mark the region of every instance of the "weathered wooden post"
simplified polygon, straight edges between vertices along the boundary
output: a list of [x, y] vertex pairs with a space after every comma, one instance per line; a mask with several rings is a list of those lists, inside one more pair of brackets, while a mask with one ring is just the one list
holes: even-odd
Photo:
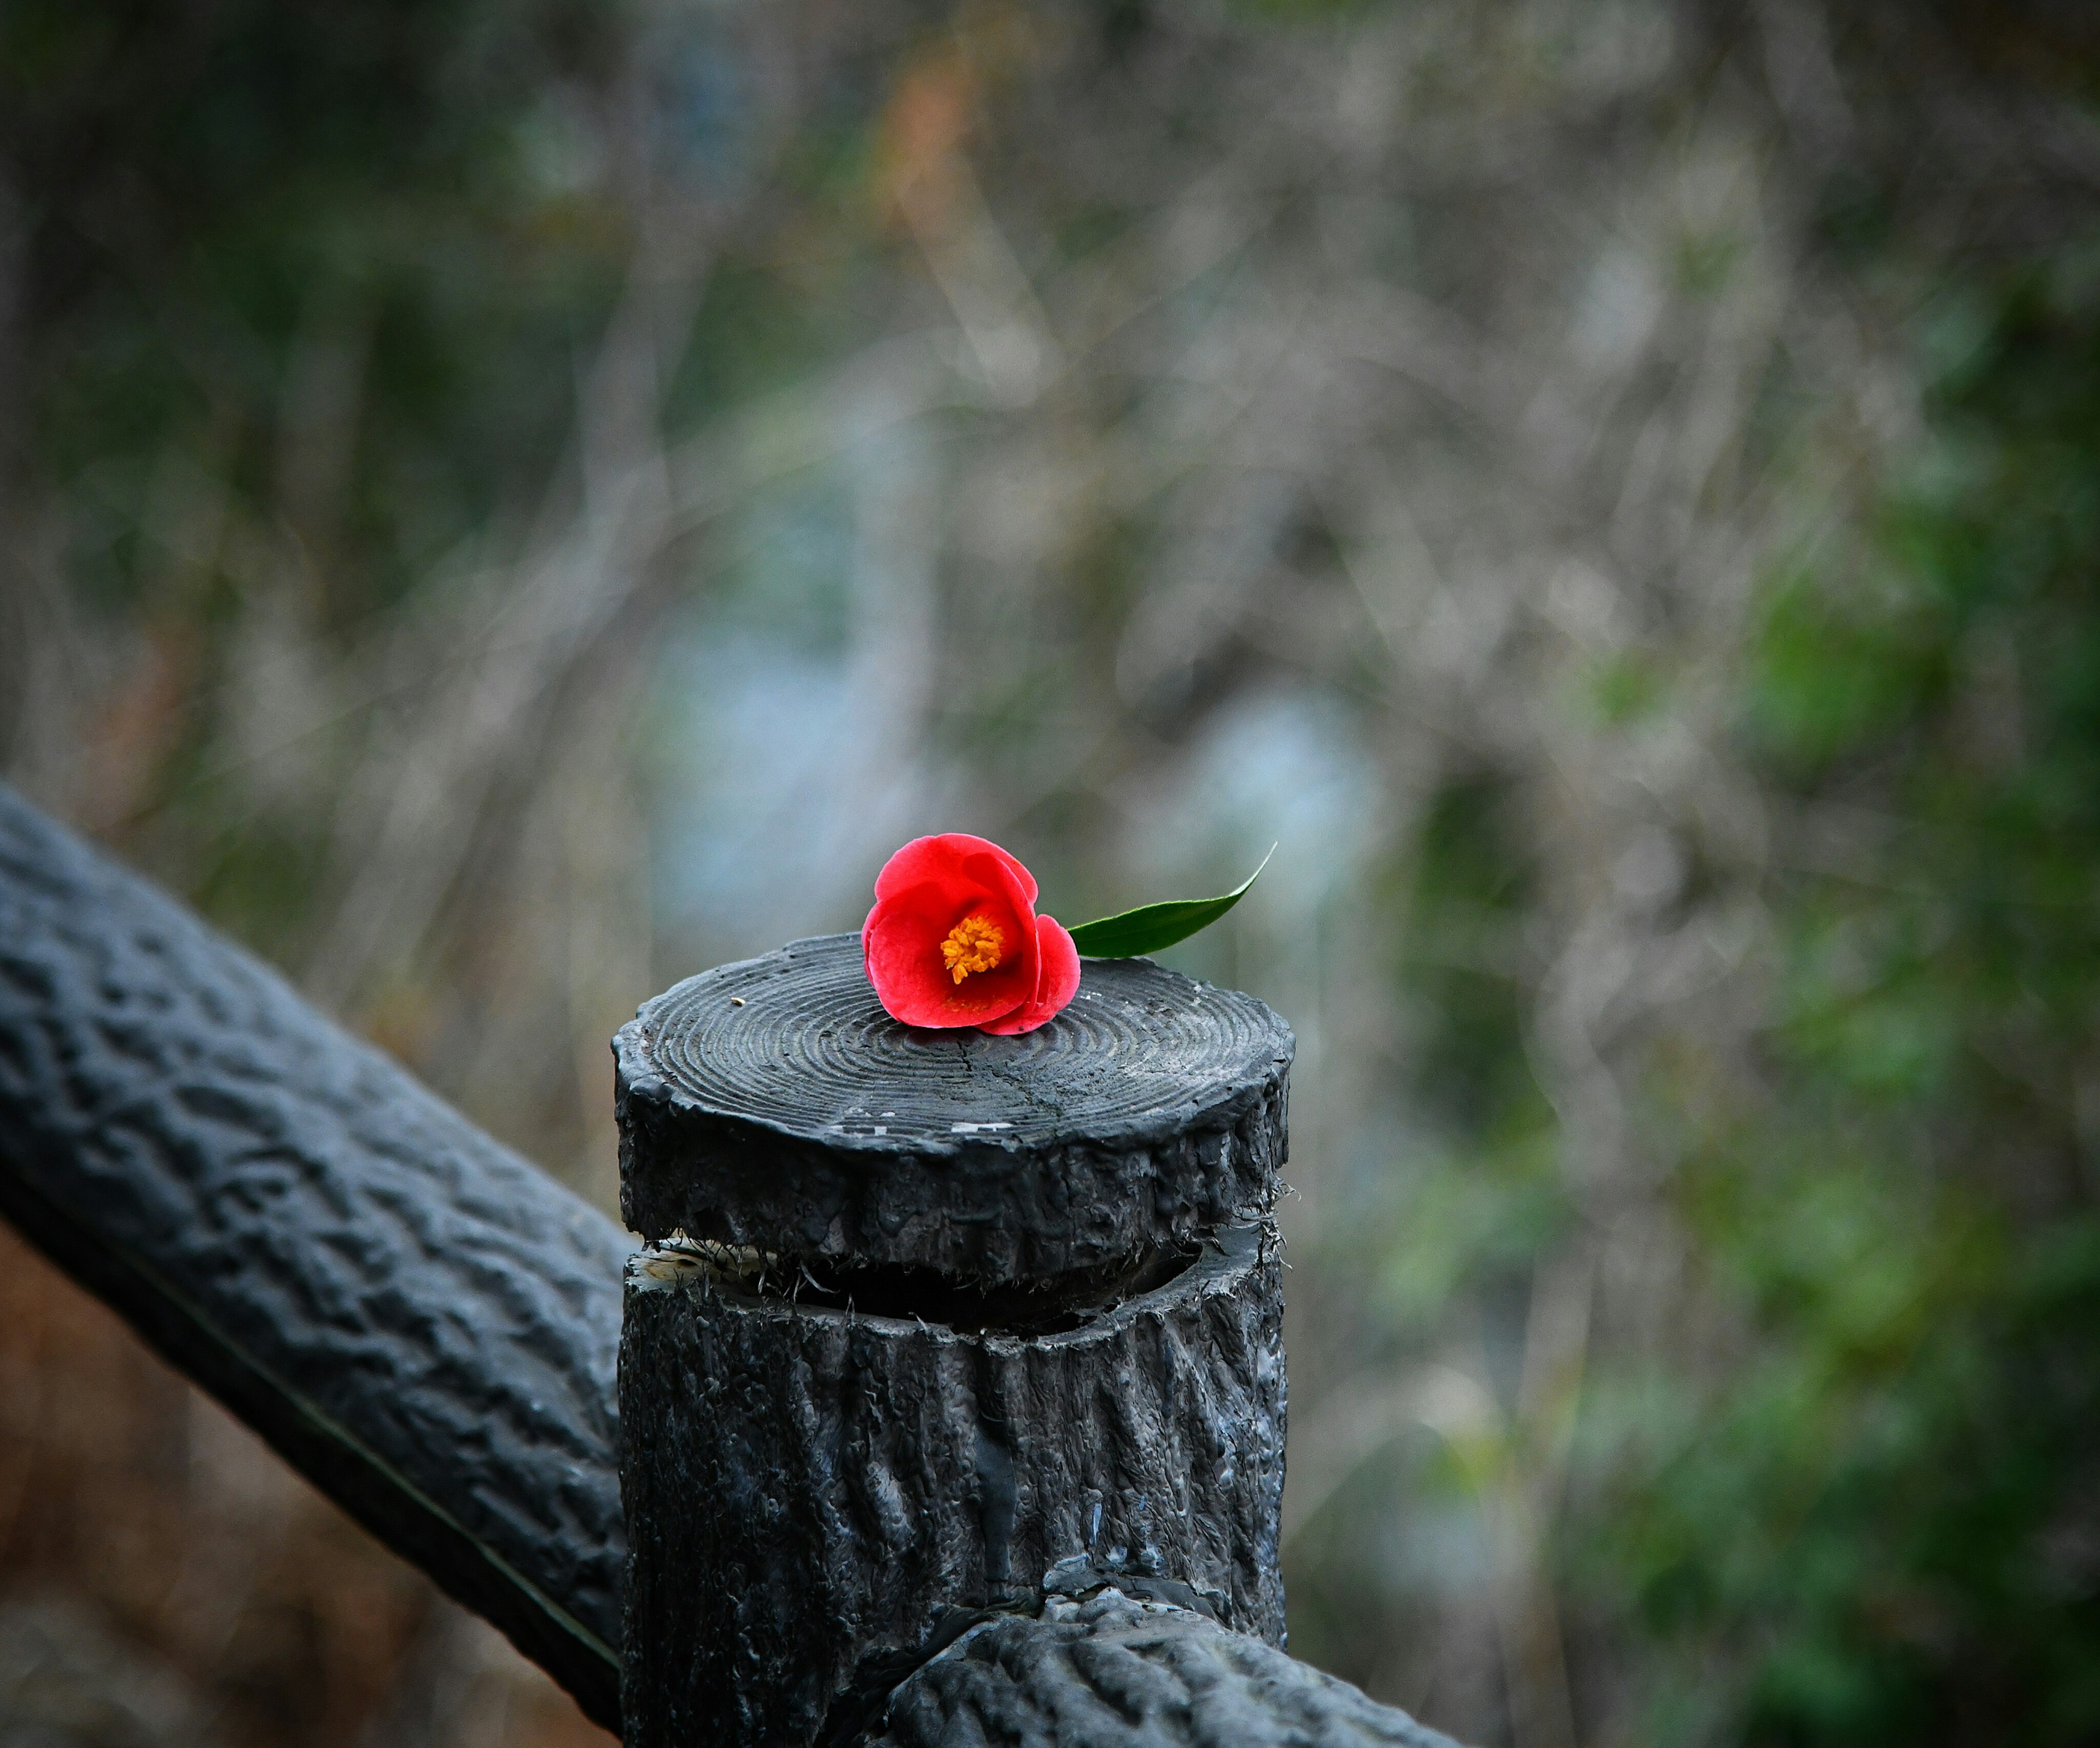
[[648, 1003], [615, 1039], [624, 1217], [651, 1244], [629, 1270], [620, 1358], [621, 1482], [630, 1541], [622, 1682], [629, 1748], [780, 1748], [814, 1741], [840, 1695], [902, 1670], [977, 1609], [1026, 1609], [1105, 1584], [1201, 1609], [1228, 1626], [1280, 1644], [1284, 1608], [1277, 1562], [1286, 1411], [1279, 1266], [1271, 1214], [1285, 1158], [1290, 1031], [1264, 1003], [1134, 960], [1089, 962], [1077, 999], [1048, 1027], [1021, 1037], [910, 1031], [885, 1015], [864, 975], [858, 936], [819, 937], [688, 980]]

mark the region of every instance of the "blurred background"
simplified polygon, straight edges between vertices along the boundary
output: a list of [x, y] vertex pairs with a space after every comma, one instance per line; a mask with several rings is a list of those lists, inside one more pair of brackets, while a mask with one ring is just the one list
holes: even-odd
[[[644, 997], [704, 966], [858, 921], [888, 852], [922, 830], [969, 829], [1021, 854], [1062, 920], [1229, 887], [1282, 840], [1248, 900], [1168, 962], [1264, 996], [1295, 1025], [1286, 1564], [1293, 1650], [1482, 1748], [2100, 1741], [2100, 17], [2043, 0], [10, 0], [0, 8], [0, 772], [254, 948], [483, 1123], [607, 1209], [615, 1200], [608, 1035]], [[580, 1744], [605, 1741], [493, 1634], [437, 1599], [9, 1235], [0, 1232], [0, 1744]]]

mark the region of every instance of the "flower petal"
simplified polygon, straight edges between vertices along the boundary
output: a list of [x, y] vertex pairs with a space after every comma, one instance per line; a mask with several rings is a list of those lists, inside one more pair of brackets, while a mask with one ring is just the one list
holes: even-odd
[[[903, 887], [878, 900], [862, 927], [863, 951], [869, 978], [885, 1010], [903, 1024], [929, 1028], [972, 1027], [1003, 1016], [1024, 1004], [1036, 985], [1038, 953], [1033, 916], [1013, 902], [1017, 889], [1002, 863], [992, 858], [973, 858], [983, 884], [951, 871], [946, 878]], [[957, 922], [972, 914], [983, 915], [1017, 946], [997, 967], [955, 981], [945, 963], [940, 945]]]
[[1037, 883], [1018, 859], [989, 840], [963, 833], [946, 833], [919, 838], [907, 843], [893, 855], [877, 877], [875, 891], [878, 900], [913, 883], [945, 878], [971, 854], [988, 854], [999, 860], [1012, 873], [1021, 890], [1022, 904], [1032, 909], [1038, 894]]
[[1052, 918], [1043, 914], [1035, 918], [1040, 966], [1035, 997], [1012, 1012], [993, 1021], [980, 1023], [979, 1029], [995, 1035], [1016, 1035], [1034, 1030], [1052, 1018], [1071, 1002], [1079, 988], [1081, 972], [1079, 958], [1071, 935]]

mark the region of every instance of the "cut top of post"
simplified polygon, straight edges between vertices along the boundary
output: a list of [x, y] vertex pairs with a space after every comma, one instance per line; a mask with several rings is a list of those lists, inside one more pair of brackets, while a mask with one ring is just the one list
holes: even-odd
[[1043, 1281], [1068, 1271], [1122, 1264], [1269, 1209], [1280, 1187], [1292, 1034], [1279, 1016], [1255, 997], [1193, 982], [1145, 960], [1088, 962], [1071, 1005], [1042, 1028], [1019, 1037], [911, 1029], [888, 1017], [866, 977], [858, 936], [818, 936], [686, 980], [646, 1003], [615, 1038], [624, 1218], [647, 1239], [687, 1235], [778, 1255], [861, 1265], [913, 1265], [981, 1282]]

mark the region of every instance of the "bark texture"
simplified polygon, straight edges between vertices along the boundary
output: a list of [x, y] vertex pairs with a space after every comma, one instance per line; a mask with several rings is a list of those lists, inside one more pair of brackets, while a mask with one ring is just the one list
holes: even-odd
[[320, 1489], [554, 1675], [595, 1720], [615, 1729], [623, 1539], [615, 1468], [614, 1396], [620, 1269], [630, 1248], [612, 1223], [451, 1110], [389, 1059], [322, 1018], [270, 970], [0, 786], [0, 1211], [174, 1364], [226, 1402]]
[[833, 1700], [872, 1659], [922, 1646], [948, 1609], [1032, 1602], [1052, 1568], [1154, 1578], [1231, 1627], [1281, 1643], [1284, 1608], [1277, 1561], [1285, 1440], [1279, 1268], [1268, 1227], [1230, 1229], [1171, 1282], [1061, 1332], [1032, 1337], [983, 1333], [755, 1297], [688, 1253], [652, 1252], [630, 1270], [621, 1358], [625, 1497], [633, 1552], [628, 1587], [626, 1725], [632, 1748], [783, 1748], [814, 1741]]
[[1046, 1027], [1018, 1037], [913, 1030], [889, 1019], [866, 978], [858, 936], [818, 937], [687, 980], [647, 1003], [615, 1039], [625, 1221], [657, 1241], [674, 1232], [806, 1258], [862, 1259], [995, 1283], [1034, 1281], [1106, 1266], [1268, 1213], [1281, 1187], [1292, 1035], [1277, 1015], [1252, 997], [1198, 984], [1144, 960], [1087, 962], [1074, 1002]]
[[1199, 1614], [1109, 1592], [1079, 1603], [1051, 1600], [1039, 1619], [1007, 1615], [981, 1623], [902, 1683], [859, 1739], [868, 1748], [1458, 1748], [1449, 1738], [1266, 1645], [1226, 1631]]

